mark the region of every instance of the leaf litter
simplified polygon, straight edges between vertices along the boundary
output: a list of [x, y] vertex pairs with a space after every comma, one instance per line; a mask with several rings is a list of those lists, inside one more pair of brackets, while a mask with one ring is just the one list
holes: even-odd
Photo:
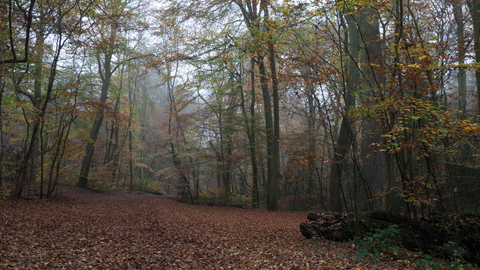
[[61, 195], [50, 201], [38, 200], [0, 201], [0, 269], [7, 269], [415, 269], [415, 265], [405, 261], [377, 261], [375, 265], [363, 260], [357, 260], [352, 243], [334, 243], [321, 239], [307, 240], [300, 233], [299, 224], [306, 220], [306, 212], [269, 212], [265, 210], [189, 205], [177, 201], [171, 197], [142, 194], [103, 194], [64, 189]]

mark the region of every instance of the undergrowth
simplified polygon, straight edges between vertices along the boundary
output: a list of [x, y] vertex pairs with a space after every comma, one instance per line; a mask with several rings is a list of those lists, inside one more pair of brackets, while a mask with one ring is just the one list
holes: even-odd
[[410, 264], [414, 263], [420, 269], [455, 269], [459, 270], [468, 269], [478, 269], [473, 265], [468, 263], [460, 256], [456, 256], [447, 260], [441, 260], [430, 255], [421, 253], [420, 251], [415, 254], [413, 258], [409, 256], [408, 251], [404, 249], [400, 240], [398, 225], [392, 225], [385, 229], [372, 229], [372, 231], [368, 232], [365, 237], [356, 239], [357, 246], [356, 253], [357, 259], [363, 260], [367, 260], [372, 263], [376, 263], [380, 260], [384, 260], [386, 259], [394, 261], [403, 262]]

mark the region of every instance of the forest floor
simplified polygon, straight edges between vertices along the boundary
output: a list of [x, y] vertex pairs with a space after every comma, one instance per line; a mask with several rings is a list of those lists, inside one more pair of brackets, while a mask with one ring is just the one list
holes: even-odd
[[143, 194], [103, 194], [80, 191], [65, 188], [50, 201], [36, 199], [30, 200], [0, 200], [0, 269], [275, 269], [417, 269], [415, 264], [404, 261], [379, 260], [374, 265], [364, 260], [357, 260], [353, 243], [331, 243], [321, 239], [307, 240], [300, 233], [299, 224], [306, 220], [307, 212], [270, 212], [263, 210], [188, 205], [181, 203], [171, 197]]

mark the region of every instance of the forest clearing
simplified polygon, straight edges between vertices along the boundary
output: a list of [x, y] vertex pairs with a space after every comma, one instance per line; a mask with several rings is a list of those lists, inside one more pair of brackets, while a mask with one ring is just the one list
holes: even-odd
[[0, 269], [7, 269], [426, 269], [416, 265], [414, 261], [421, 258], [420, 254], [411, 253], [403, 260], [379, 259], [374, 265], [366, 260], [357, 260], [352, 242], [342, 243], [329, 242], [321, 239], [307, 240], [299, 233], [298, 224], [306, 219], [306, 212], [269, 212], [265, 210], [190, 205], [179, 202], [172, 196], [143, 195], [122, 193], [112, 194], [93, 193], [61, 188], [60, 194], [50, 201], [36, 200], [0, 201]]

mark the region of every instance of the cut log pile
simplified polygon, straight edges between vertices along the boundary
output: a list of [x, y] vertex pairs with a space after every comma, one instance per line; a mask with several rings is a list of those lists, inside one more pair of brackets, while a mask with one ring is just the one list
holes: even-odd
[[329, 240], [334, 241], [344, 241], [353, 239], [353, 230], [350, 230], [350, 226], [353, 226], [353, 214], [327, 212], [325, 213], [310, 213], [307, 217], [308, 221], [300, 224], [300, 231], [306, 238], [310, 239], [314, 237], [320, 236], [324, 237]]

